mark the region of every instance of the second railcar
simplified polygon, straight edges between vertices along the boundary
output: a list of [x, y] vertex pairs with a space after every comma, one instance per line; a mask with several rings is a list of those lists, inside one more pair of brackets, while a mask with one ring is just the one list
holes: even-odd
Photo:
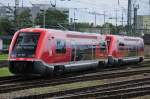
[[136, 37], [123, 36], [115, 35], [108, 35], [107, 34], [106, 39], [108, 46], [108, 64], [112, 64], [110, 65], [117, 64], [127, 63], [134, 62], [140, 62], [144, 60], [144, 43], [142, 38]]

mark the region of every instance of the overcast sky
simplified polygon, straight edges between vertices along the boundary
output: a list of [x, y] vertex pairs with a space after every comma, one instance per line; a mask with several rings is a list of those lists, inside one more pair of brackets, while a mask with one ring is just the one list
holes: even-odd
[[[96, 12], [102, 14], [103, 14], [105, 10], [106, 17], [106, 21], [109, 22], [115, 23], [115, 20], [113, 19], [109, 20], [108, 18], [112, 17], [112, 18], [116, 17], [116, 11], [117, 9], [118, 24], [122, 24], [120, 23], [122, 15], [122, 11], [123, 11], [124, 19], [124, 21], [126, 21], [127, 13], [127, 8], [128, 0], [119, 0], [119, 3], [118, 0], [69, 0], [56, 0], [57, 4], [56, 6], [59, 7], [76, 8], [80, 8], [75, 11], [76, 15], [76, 17], [78, 20], [79, 21], [90, 22], [94, 22], [94, 15], [87, 13], [88, 12]], [[149, 15], [150, 13], [149, 0], [132, 0], [133, 3], [137, 5], [139, 4], [138, 16], [139, 15]], [[20, 0], [20, 6], [22, 6], [22, 1], [23, 1], [24, 6], [31, 6], [31, 3], [36, 4], [50, 4], [50, 0]], [[0, 2], [5, 4], [6, 5], [10, 4], [8, 5], [14, 5], [14, 1], [16, 0], [0, 0]], [[99, 15], [97, 15], [97, 24], [101, 23], [101, 25], [104, 21], [104, 17]], [[51, 1], [53, 4], [55, 0], [51, 0]], [[73, 16], [73, 12], [74, 12], [73, 10], [71, 15]]]

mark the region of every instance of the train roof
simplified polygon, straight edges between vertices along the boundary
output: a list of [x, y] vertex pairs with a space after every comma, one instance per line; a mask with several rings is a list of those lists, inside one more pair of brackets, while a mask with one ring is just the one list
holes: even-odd
[[[102, 36], [101, 34], [95, 33], [80, 32], [73, 31], [61, 30], [52, 29], [40, 28], [27, 28], [19, 30], [19, 32], [28, 32], [26, 31], [32, 32], [36, 32], [40, 31], [40, 32], [44, 31], [48, 31], [48, 32], [58, 36], [62, 36], [65, 34], [66, 36], [67, 34], [67, 37], [84, 38], [96, 39]], [[63, 34], [63, 35], [59, 35], [62, 34]]]
[[138, 37], [134, 37], [121, 35], [108, 35], [106, 36], [110, 36], [114, 38], [122, 39], [126, 40], [131, 41], [144, 40], [142, 38]]
[[28, 31], [32, 32], [36, 30], [37, 31], [43, 31], [56, 32], [56, 33], [58, 32], [61, 33], [59, 32], [68, 33], [78, 34], [76, 33], [80, 34], [93, 35], [97, 35], [98, 36], [102, 34], [95, 33], [81, 32], [74, 31], [62, 30], [53, 29], [39, 28], [25, 28], [18, 31], [24, 32], [22, 31]]

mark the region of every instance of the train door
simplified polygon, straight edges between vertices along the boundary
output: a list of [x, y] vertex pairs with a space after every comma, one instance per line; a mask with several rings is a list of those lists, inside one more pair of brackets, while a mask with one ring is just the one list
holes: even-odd
[[103, 58], [107, 57], [107, 45], [105, 41], [102, 41], [100, 44], [100, 50], [103, 56]]
[[107, 45], [105, 41], [100, 41], [99, 46], [98, 48], [97, 46], [97, 52], [96, 50], [97, 55], [96, 53], [97, 58], [102, 59], [106, 58], [108, 53], [106, 52], [108, 52], [107, 47]]
[[45, 45], [46, 48], [47, 46], [46, 50], [47, 48], [46, 52], [41, 56], [44, 57], [43, 60], [44, 61], [47, 63], [53, 63], [54, 61], [53, 62], [54, 58], [54, 52], [53, 54], [54, 50], [54, 41], [55, 43], [54, 39], [53, 39], [50, 37], [49, 37], [46, 42]]
[[49, 37], [48, 42], [48, 53], [49, 57], [52, 56], [52, 42], [51, 44], [52, 41]]
[[92, 46], [92, 56], [91, 60], [97, 59], [96, 58], [96, 42], [98, 41], [93, 40], [92, 43], [93, 43]]
[[47, 53], [48, 57], [47, 61], [50, 63], [54, 62], [53, 61], [52, 59], [53, 53], [52, 54], [53, 50], [52, 47], [53, 49], [52, 44], [53, 39], [52, 41], [49, 37], [48, 40], [48, 44], [47, 42], [48, 51], [48, 55]]
[[55, 53], [54, 62], [57, 63], [62, 62], [66, 62], [67, 60], [67, 50], [66, 45], [67, 47], [66, 42], [65, 40], [57, 39], [56, 38], [55, 45]]
[[118, 57], [122, 58], [123, 57], [125, 56], [125, 52], [126, 50], [124, 42], [118, 42]]
[[142, 55], [140, 53], [140, 49], [142, 44], [139, 40], [137, 44], [136, 43], [137, 47], [137, 56], [138, 56]]
[[111, 37], [107, 36], [109, 37], [106, 37], [106, 40], [108, 53], [110, 53], [110, 48], [112, 40]]
[[75, 62], [76, 60], [76, 52], [77, 54], [76, 50], [77, 52], [77, 47], [75, 41], [71, 41], [71, 49], [72, 47], [71, 56], [71, 62]]
[[137, 57], [139, 53], [138, 48], [139, 50], [138, 45], [139, 44], [136, 44], [136, 57]]

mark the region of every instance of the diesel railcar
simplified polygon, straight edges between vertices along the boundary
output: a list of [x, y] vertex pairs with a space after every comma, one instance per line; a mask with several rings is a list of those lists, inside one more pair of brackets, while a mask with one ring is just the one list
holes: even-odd
[[108, 50], [108, 64], [113, 65], [118, 64], [131, 63], [135, 63], [142, 62], [144, 59], [144, 43], [142, 38], [136, 37], [123, 36], [113, 35], [106, 35], [106, 38], [105, 38], [107, 42]]
[[22, 29], [16, 32], [12, 40], [9, 50], [9, 69], [12, 73], [17, 74], [30, 74], [47, 75], [60, 74], [65, 72], [69, 72], [78, 71], [96, 68], [102, 63], [106, 63], [108, 58], [107, 59], [108, 49], [107, 44], [105, 38], [106, 37], [99, 34], [96, 34], [84, 33], [69, 31], [65, 31], [49, 29], [37, 28], [25, 28], [27, 29]]

